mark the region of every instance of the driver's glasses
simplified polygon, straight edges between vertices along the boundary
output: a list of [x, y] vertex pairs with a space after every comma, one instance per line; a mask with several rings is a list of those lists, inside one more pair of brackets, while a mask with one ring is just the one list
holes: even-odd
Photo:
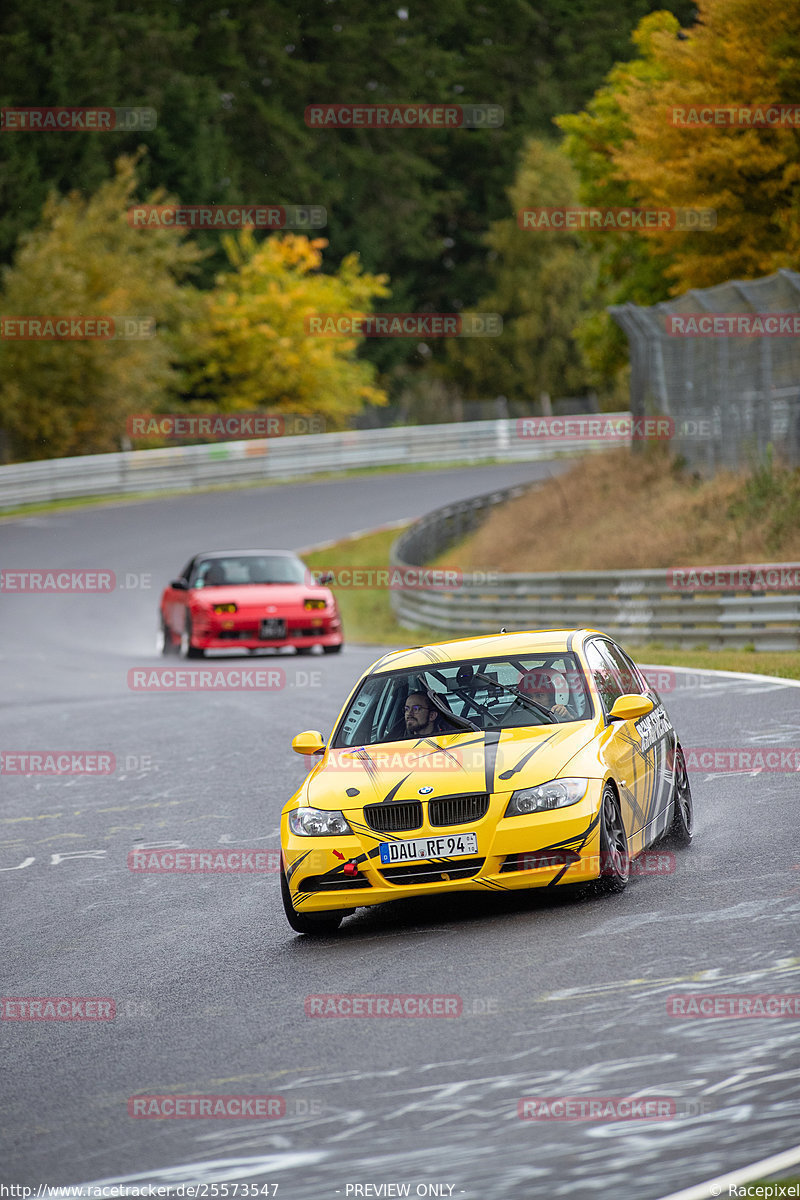
[[406, 715], [415, 714], [415, 715], [421, 712], [427, 711], [425, 706], [420, 705], [416, 704], [411, 706], [405, 706], [404, 711]]

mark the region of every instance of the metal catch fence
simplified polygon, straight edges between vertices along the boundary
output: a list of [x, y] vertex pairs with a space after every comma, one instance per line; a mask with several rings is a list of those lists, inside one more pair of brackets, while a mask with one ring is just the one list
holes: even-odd
[[631, 411], [635, 417], [660, 412], [676, 422], [672, 445], [691, 467], [711, 475], [721, 468], [744, 469], [765, 461], [769, 448], [792, 466], [800, 465], [800, 273], [784, 269], [755, 281], [734, 281], [691, 292], [647, 308], [628, 303], [608, 310], [629, 338], [631, 361]]

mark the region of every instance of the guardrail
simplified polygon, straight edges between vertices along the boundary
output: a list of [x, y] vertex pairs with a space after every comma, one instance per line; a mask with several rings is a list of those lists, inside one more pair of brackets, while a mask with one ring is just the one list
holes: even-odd
[[[0, 510], [24, 504], [93, 496], [124, 495], [163, 490], [178, 491], [299, 478], [315, 474], [361, 468], [491, 460], [526, 461], [597, 450], [630, 443], [630, 437], [608, 440], [518, 437], [516, 419], [506, 418], [497, 420], [375, 429], [174, 447], [12, 464], [0, 467]], [[613, 422], [630, 414], [601, 414]]]
[[[603, 630], [624, 643], [655, 641], [688, 648], [706, 645], [710, 648], [754, 646], [756, 650], [795, 650], [800, 648], [800, 590], [754, 592], [751, 587], [685, 591], [670, 587], [667, 569], [587, 571], [560, 573], [464, 573], [457, 585], [447, 591], [418, 587], [400, 588], [391, 592], [392, 606], [399, 620], [408, 627], [438, 630], [461, 637], [490, 632], [587, 626]], [[400, 569], [423, 566], [479, 526], [493, 507], [526, 489], [516, 487], [441, 508], [415, 523], [393, 543], [391, 565]], [[761, 564], [759, 571], [791, 571], [793, 580], [800, 579], [800, 564]], [[725, 568], [730, 572], [754, 572], [755, 567]]]

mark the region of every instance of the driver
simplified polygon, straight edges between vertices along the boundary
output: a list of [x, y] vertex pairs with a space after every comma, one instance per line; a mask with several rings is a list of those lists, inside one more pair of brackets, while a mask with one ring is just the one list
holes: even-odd
[[561, 718], [571, 719], [571, 714], [566, 706], [555, 702], [555, 684], [549, 671], [540, 668], [526, 672], [522, 675], [518, 684], [518, 689], [520, 693], [526, 696], [555, 716]]
[[405, 728], [406, 736], [413, 737], [423, 737], [448, 732], [442, 721], [441, 714], [431, 703], [426, 695], [421, 692], [412, 692], [407, 697], [404, 708]]

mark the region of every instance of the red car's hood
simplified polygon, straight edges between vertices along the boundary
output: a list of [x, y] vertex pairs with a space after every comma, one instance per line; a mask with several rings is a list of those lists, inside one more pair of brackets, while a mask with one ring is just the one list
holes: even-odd
[[270, 584], [226, 585], [206, 587], [191, 591], [192, 598], [196, 600], [204, 600], [210, 605], [229, 603], [236, 603], [239, 609], [256, 609], [264, 613], [270, 606], [285, 608], [300, 605], [307, 598], [321, 599], [331, 602], [332, 595], [328, 588], [320, 587], [312, 587], [302, 583], [298, 584], [288, 583], [284, 584]]

